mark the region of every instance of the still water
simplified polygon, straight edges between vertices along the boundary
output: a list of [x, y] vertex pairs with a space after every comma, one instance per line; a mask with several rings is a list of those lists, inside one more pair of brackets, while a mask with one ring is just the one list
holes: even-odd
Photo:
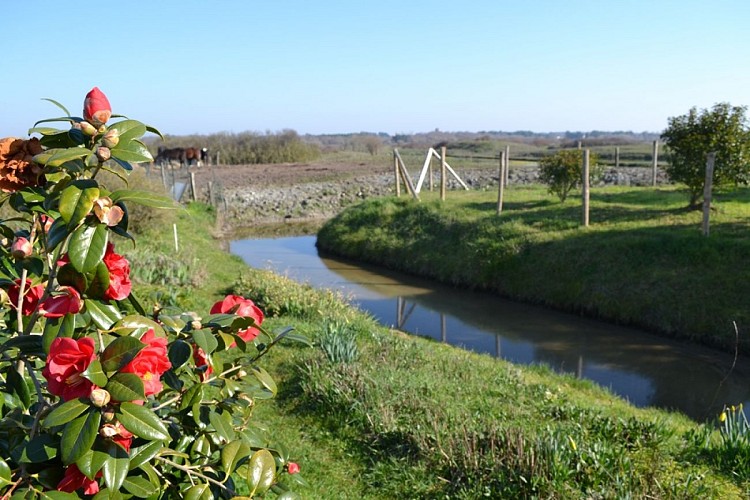
[[513, 302], [487, 294], [452, 288], [427, 280], [322, 255], [316, 249], [314, 235], [268, 239], [251, 239], [232, 241], [230, 251], [253, 267], [271, 270], [312, 286], [337, 290], [384, 325], [521, 364], [547, 364], [555, 370], [595, 381], [638, 406], [652, 406], [678, 410], [699, 421], [716, 416], [724, 404], [750, 403], [750, 361], [740, 358], [733, 367], [733, 357], [710, 350], [675, 342], [637, 330], [620, 327], [542, 308]]

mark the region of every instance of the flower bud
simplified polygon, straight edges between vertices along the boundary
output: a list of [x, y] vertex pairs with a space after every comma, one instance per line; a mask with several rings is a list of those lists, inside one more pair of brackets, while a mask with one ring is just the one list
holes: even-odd
[[92, 390], [89, 397], [92, 404], [96, 407], [101, 408], [107, 405], [110, 401], [111, 397], [109, 392], [104, 389], [98, 388]]
[[114, 148], [119, 142], [119, 131], [116, 129], [109, 129], [104, 135], [102, 139], [102, 144], [109, 148]]
[[115, 414], [115, 410], [111, 406], [106, 408], [102, 411], [102, 419], [106, 422], [110, 422], [114, 421], [116, 415]]
[[98, 89], [98, 87], [94, 87], [86, 96], [84, 103], [83, 114], [85, 120], [98, 127], [107, 122], [110, 118], [112, 113], [110, 104], [105, 94]]
[[102, 162], [109, 160], [111, 157], [111, 152], [109, 148], [104, 146], [101, 146], [96, 149], [96, 157]]
[[73, 126], [80, 129], [85, 135], [89, 136], [93, 136], [97, 134], [97, 128], [93, 126], [93, 125], [86, 121], [81, 121], [83, 122], [77, 123]]
[[119, 435], [119, 432], [115, 425], [107, 423], [100, 427], [99, 432], [100, 436], [107, 438], [112, 438]]
[[27, 238], [23, 237], [16, 237], [13, 242], [11, 246], [11, 253], [14, 258], [19, 259], [24, 259], [32, 255], [33, 248], [31, 244]]
[[300, 468], [298, 464], [293, 462], [289, 462], [287, 466], [288, 473], [291, 474], [295, 474], [300, 472]]

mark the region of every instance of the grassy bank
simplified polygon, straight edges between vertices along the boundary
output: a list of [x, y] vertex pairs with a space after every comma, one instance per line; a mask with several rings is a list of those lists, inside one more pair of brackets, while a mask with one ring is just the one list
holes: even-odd
[[601, 318], [699, 342], [733, 351], [737, 345], [734, 323], [739, 327], [739, 348], [750, 353], [750, 310], [745, 299], [750, 295], [750, 267], [746, 266], [750, 248], [750, 206], [747, 189], [717, 194], [709, 238], [700, 234], [701, 212], [685, 211], [686, 195], [675, 188], [601, 188], [591, 194], [591, 227], [581, 228], [581, 204], [577, 199], [561, 204], [542, 187], [514, 188], [507, 190], [502, 215], [496, 215], [496, 193], [484, 192], [452, 192], [444, 204], [429, 193], [418, 203], [405, 197], [371, 200], [346, 211], [324, 226], [319, 234], [318, 245], [328, 251], [454, 284], [491, 290], [510, 297]]
[[[261, 364], [272, 373], [281, 390], [276, 400], [257, 403], [256, 417], [272, 439], [290, 450], [310, 486], [298, 490], [304, 498], [324, 499], [459, 498], [697, 498], [745, 498], [748, 489], [750, 455], [746, 440], [728, 444], [711, 425], [703, 427], [672, 413], [637, 409], [588, 382], [554, 374], [542, 367], [525, 368], [423, 339], [404, 336], [377, 326], [372, 319], [350, 308], [339, 296], [297, 284], [269, 272], [246, 268], [239, 259], [227, 255], [212, 235], [213, 215], [207, 207], [195, 205], [158, 220], [139, 237], [139, 246], [131, 251], [125, 242], [117, 244], [132, 261], [137, 292], [146, 303], [162, 307], [174, 303], [205, 314], [212, 303], [231, 291], [254, 299], [270, 317], [264, 325], [272, 329], [291, 326], [317, 342], [314, 349], [291, 343], [274, 350]], [[172, 224], [176, 224], [180, 250], [175, 252]]]

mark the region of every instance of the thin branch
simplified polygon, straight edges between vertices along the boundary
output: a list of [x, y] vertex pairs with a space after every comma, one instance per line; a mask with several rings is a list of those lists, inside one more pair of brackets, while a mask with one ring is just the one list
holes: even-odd
[[183, 466], [161, 456], [154, 457], [155, 458], [177, 469], [187, 473], [189, 476], [193, 475], [211, 483], [223, 489], [229, 493], [233, 496], [235, 495], [235, 491], [228, 487], [223, 483], [219, 481], [209, 477], [197, 471], [192, 467]]

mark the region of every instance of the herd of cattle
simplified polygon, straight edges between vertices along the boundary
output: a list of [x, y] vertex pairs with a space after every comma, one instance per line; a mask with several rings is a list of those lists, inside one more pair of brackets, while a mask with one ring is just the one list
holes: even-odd
[[180, 147], [172, 148], [168, 148], [161, 146], [158, 150], [154, 162], [160, 165], [168, 165], [175, 161], [179, 163], [179, 167], [200, 166], [208, 163], [209, 157], [208, 149], [204, 147], [202, 148], [190, 147], [184, 148]]

